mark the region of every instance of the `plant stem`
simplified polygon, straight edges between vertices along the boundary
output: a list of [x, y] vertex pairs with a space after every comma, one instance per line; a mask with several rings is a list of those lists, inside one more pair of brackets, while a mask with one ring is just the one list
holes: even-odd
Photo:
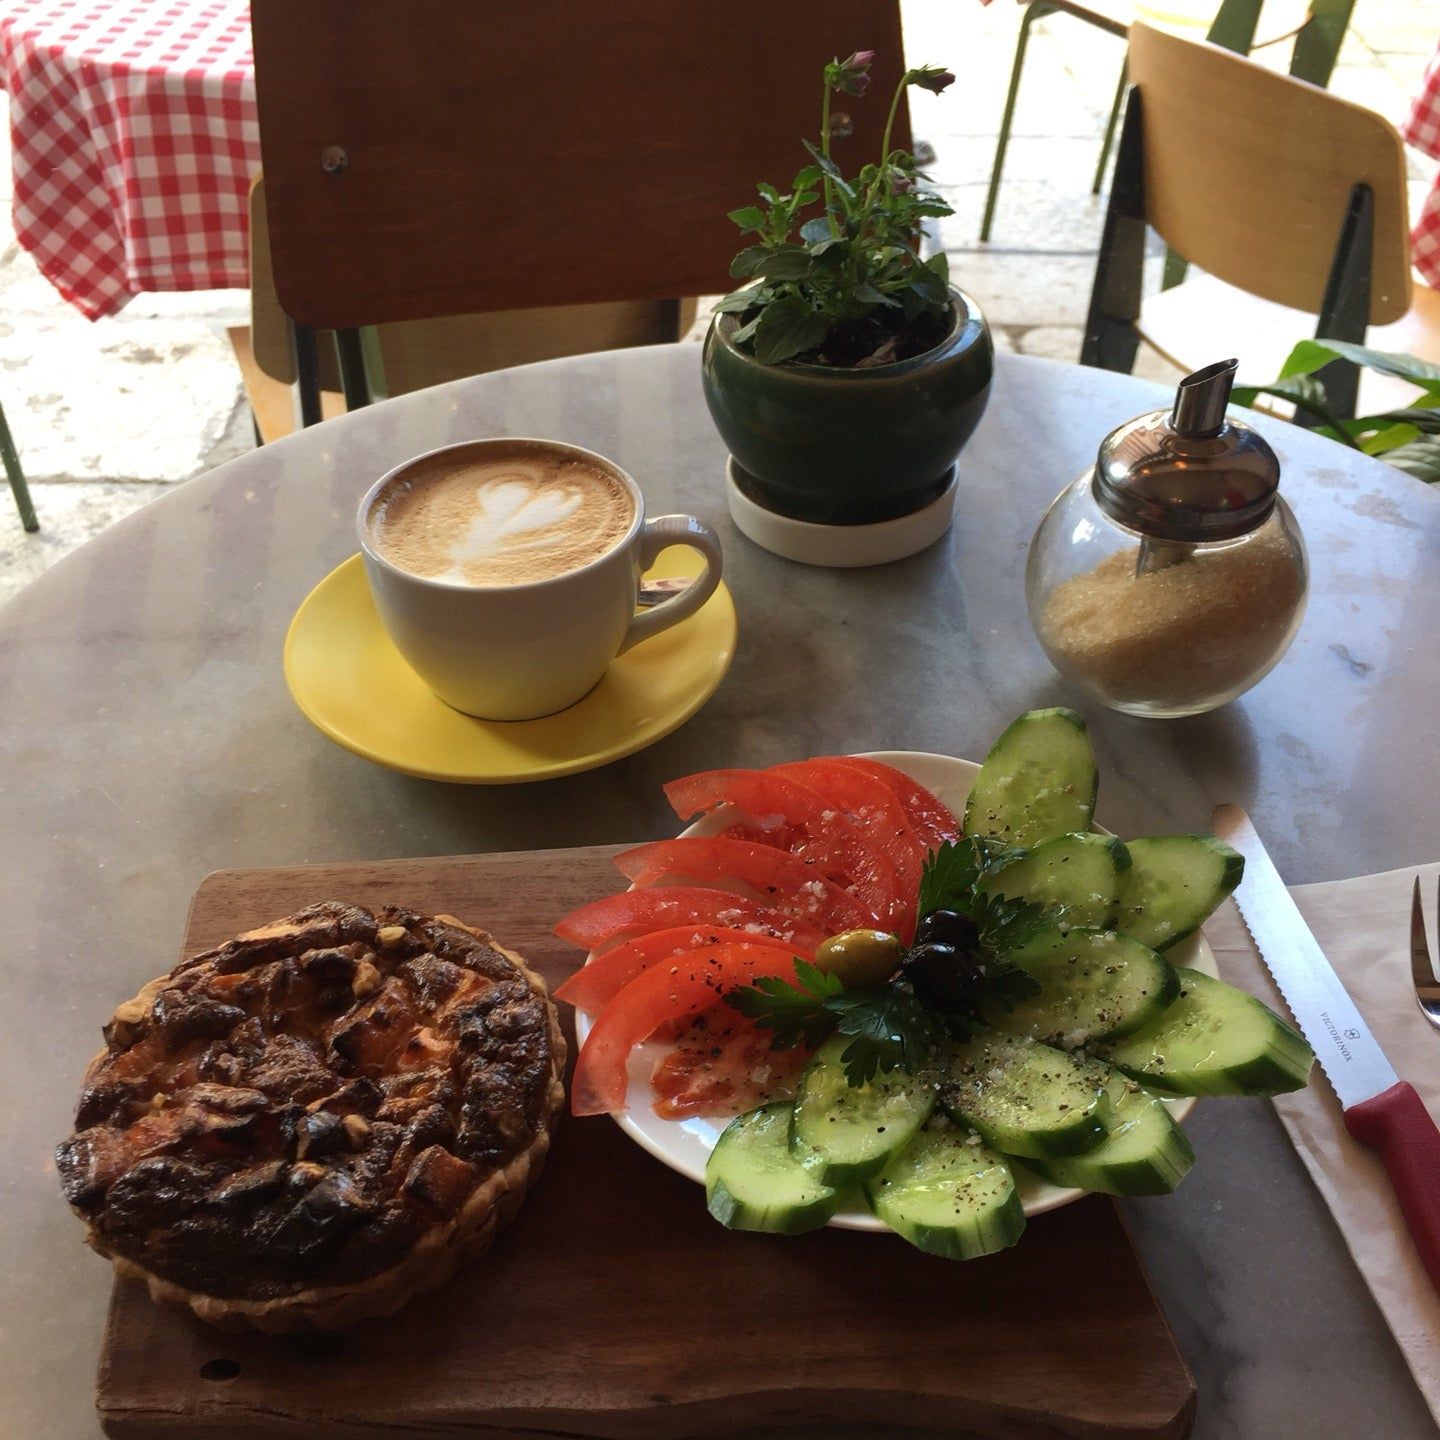
[[872, 184], [868, 200], [872, 202], [881, 184], [885, 182], [888, 173], [891, 137], [900, 101], [913, 72], [905, 71], [894, 93], [888, 114], [882, 142], [882, 153], [875, 178]]
[[[821, 150], [827, 161], [830, 159], [830, 105], [831, 89], [827, 78], [823, 85], [821, 138]], [[840, 232], [834, 211], [834, 202], [832, 181], [830, 175], [822, 170], [822, 181], [826, 215], [831, 235], [838, 238]]]

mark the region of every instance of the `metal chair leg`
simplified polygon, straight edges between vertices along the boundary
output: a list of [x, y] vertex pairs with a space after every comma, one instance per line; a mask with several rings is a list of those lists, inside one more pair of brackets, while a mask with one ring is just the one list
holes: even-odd
[[1053, 12], [1042, 0], [1032, 0], [1022, 18], [1012, 68], [1009, 88], [1003, 111], [979, 238], [983, 242], [989, 239], [999, 190], [1031, 25], [1037, 19]]
[[319, 423], [324, 418], [321, 405], [317, 339], [315, 329], [290, 321], [289, 333], [292, 352], [297, 378], [298, 418], [301, 429]]
[[1140, 342], [1136, 324], [1140, 311], [1147, 226], [1144, 188], [1142, 95], [1134, 86], [1128, 94], [1102, 236], [1080, 358], [1080, 364], [1127, 373], [1131, 372]]
[[1111, 151], [1128, 81], [1128, 61], [1122, 65], [1117, 87], [1103, 140], [1101, 152], [1093, 180], [1091, 194], [1098, 195], [1101, 189]]
[[371, 400], [361, 335], [359, 328], [347, 328], [334, 331], [334, 340], [347, 412], [368, 406]]
[[[1374, 212], [1373, 194], [1369, 186], [1361, 182], [1352, 189], [1318, 317], [1316, 339], [1339, 339], [1362, 345], [1366, 340], [1371, 300]], [[1340, 419], [1351, 419], [1356, 415], [1360, 371], [1356, 363], [1336, 359], [1314, 373], [1324, 390], [1328, 410]], [[1318, 418], [1297, 411], [1296, 422], [1307, 425], [1319, 424]]]
[[40, 528], [23, 471], [4, 414], [3, 407], [0, 407], [0, 455], [19, 513], [24, 531], [32, 533], [38, 532]]

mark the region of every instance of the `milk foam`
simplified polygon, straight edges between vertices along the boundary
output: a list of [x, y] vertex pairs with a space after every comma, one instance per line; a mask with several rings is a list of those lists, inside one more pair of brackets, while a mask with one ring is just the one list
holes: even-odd
[[627, 533], [635, 515], [630, 493], [616, 476], [562, 452], [521, 445], [432, 458], [418, 463], [379, 495], [368, 525], [374, 547], [394, 565], [420, 576], [482, 587], [529, 583], [565, 574], [608, 552]]

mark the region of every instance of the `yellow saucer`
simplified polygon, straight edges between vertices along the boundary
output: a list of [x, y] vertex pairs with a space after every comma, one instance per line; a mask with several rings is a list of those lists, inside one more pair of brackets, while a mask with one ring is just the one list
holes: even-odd
[[[724, 583], [697, 613], [614, 660], [599, 685], [578, 703], [552, 716], [517, 722], [484, 721], [467, 716], [441, 702], [399, 655], [381, 626], [358, 553], [330, 573], [304, 600], [292, 620], [284, 647], [284, 672], [291, 694], [306, 717], [332, 740], [364, 758], [419, 778], [478, 784], [505, 784], [556, 778], [594, 768], [629, 755], [668, 735], [696, 713], [716, 690], [732, 662], [738, 630], [733, 602]], [[679, 546], [663, 553], [648, 577], [663, 578], [697, 574], [703, 562], [696, 552]]]

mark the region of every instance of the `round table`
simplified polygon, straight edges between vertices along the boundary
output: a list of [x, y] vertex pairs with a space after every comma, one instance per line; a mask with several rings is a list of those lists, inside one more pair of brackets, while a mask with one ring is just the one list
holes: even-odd
[[[1009, 718], [1029, 706], [1076, 702], [1031, 638], [1022, 593], [1025, 547], [1046, 503], [1087, 463], [1110, 426], [1168, 399], [1158, 387], [1115, 374], [1002, 355], [991, 407], [961, 462], [962, 499], [952, 536], [911, 560], [862, 572], [811, 570], [763, 553], [737, 534], [724, 511], [723, 450], [701, 403], [697, 348], [665, 347], [569, 359], [485, 376], [388, 402], [261, 449], [175, 491], [66, 559], [0, 612], [0, 737], [5, 799], [0, 872], [0, 1084], [9, 1160], [0, 1224], [5, 1345], [0, 1360], [0, 1432], [64, 1440], [96, 1434], [90, 1390], [111, 1270], [87, 1252], [57, 1188], [51, 1149], [68, 1131], [80, 1076], [113, 1005], [175, 961], [190, 893], [211, 868], [633, 841], [674, 832], [659, 784], [690, 770], [845, 750], [918, 749], [978, 757]], [[280, 673], [281, 638], [310, 586], [354, 549], [352, 511], [371, 480], [399, 459], [444, 442], [504, 433], [550, 435], [612, 455], [642, 482], [652, 513], [687, 508], [720, 528], [741, 623], [738, 660], [699, 716], [654, 748], [597, 772], [519, 789], [470, 789], [410, 779], [356, 759], [315, 733], [293, 708]], [[1310, 611], [1291, 654], [1255, 691], [1215, 715], [1176, 722], [1140, 722], [1087, 707], [1102, 770], [1100, 820], [1124, 834], [1205, 827], [1214, 801], [1245, 803], [1292, 883], [1337, 878], [1435, 859], [1440, 777], [1431, 740], [1440, 699], [1440, 498], [1404, 475], [1284, 424], [1260, 421], [1285, 463], [1285, 489], [1309, 538], [1314, 574]], [[1201, 1394], [1197, 1436], [1431, 1438], [1435, 1430], [1329, 1216], [1265, 1101], [1202, 1104], [1191, 1127], [1200, 1162], [1175, 1197], [1125, 1207]]]

